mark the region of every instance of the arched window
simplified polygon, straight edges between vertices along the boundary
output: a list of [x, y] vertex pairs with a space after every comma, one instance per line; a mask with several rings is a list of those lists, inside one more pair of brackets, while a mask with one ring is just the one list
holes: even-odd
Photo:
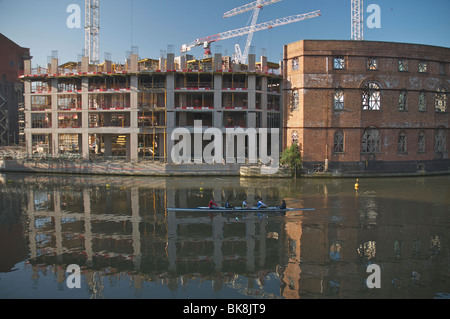
[[339, 130], [335, 132], [334, 137], [334, 152], [336, 153], [340, 153], [344, 152], [344, 135], [342, 131]]
[[369, 82], [364, 88], [363, 91], [362, 102], [363, 110], [380, 110], [381, 104], [381, 92], [380, 88], [378, 84], [373, 82]]
[[362, 141], [362, 152], [365, 153], [371, 153], [380, 152], [381, 150], [381, 141], [380, 134], [378, 130], [373, 128], [369, 128], [364, 131]]
[[398, 152], [401, 153], [405, 153], [407, 150], [407, 144], [405, 131], [404, 133], [403, 131], [399, 133], [398, 140]]
[[440, 128], [435, 131], [434, 148], [435, 156], [438, 158], [446, 158], [447, 153], [446, 144], [446, 134], [445, 129]]
[[408, 110], [407, 109], [407, 91], [404, 89], [405, 90], [401, 90], [399, 96], [399, 103], [398, 108], [400, 112]]
[[422, 131], [420, 131], [418, 137], [418, 152], [420, 153], [424, 153], [426, 149], [425, 146], [425, 133]]
[[423, 112], [426, 111], [426, 93], [425, 91], [421, 91], [419, 94], [419, 108], [418, 106], [419, 111]]
[[335, 90], [334, 97], [334, 109], [337, 110], [343, 110], [344, 108], [344, 92], [342, 88], [339, 88]]
[[446, 112], [447, 110], [447, 95], [445, 87], [442, 86], [438, 88], [435, 95], [435, 111], [438, 112]]

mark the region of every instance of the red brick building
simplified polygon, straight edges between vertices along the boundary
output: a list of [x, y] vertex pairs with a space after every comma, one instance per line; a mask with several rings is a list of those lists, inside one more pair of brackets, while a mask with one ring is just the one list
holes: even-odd
[[385, 42], [354, 41], [303, 40], [284, 46], [284, 72], [285, 76], [284, 147], [288, 147], [295, 141], [299, 143], [302, 153], [305, 174], [327, 172], [333, 175], [347, 174], [360, 175], [375, 173], [402, 173], [413, 174], [425, 172], [446, 172], [450, 171], [449, 148], [449, 114], [448, 95], [450, 88], [450, 49], [445, 47]]
[[30, 49], [22, 47], [0, 33], [0, 145], [7, 145], [18, 144], [20, 140], [20, 126], [24, 124], [23, 114], [20, 110], [23, 99], [23, 84], [19, 79], [19, 75], [23, 74], [25, 59], [30, 59]]

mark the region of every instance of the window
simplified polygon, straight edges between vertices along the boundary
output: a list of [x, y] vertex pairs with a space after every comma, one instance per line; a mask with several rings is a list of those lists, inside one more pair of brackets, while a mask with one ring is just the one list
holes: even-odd
[[339, 88], [335, 90], [334, 97], [334, 109], [337, 110], [343, 110], [344, 108], [344, 91], [340, 88]]
[[407, 72], [408, 70], [408, 61], [406, 59], [402, 59], [398, 61], [398, 70], [401, 72]]
[[442, 75], [446, 75], [446, 63], [442, 62], [441, 62], [439, 66], [439, 74]]
[[419, 106], [418, 108], [420, 112], [425, 112], [426, 110], [426, 93], [422, 91], [422, 92], [419, 93]]
[[296, 130], [292, 132], [292, 144], [298, 144], [299, 136], [298, 137], [298, 133]]
[[444, 129], [438, 129], [435, 131], [434, 148], [435, 156], [440, 159], [445, 157], [446, 153], [446, 134]]
[[406, 153], [406, 134], [404, 132], [400, 132], [398, 138], [398, 152], [401, 153]]
[[376, 58], [369, 58], [367, 62], [367, 69], [372, 71], [373, 70], [378, 70], [378, 59]]
[[421, 61], [419, 61], [418, 68], [419, 73], [426, 73], [427, 71], [427, 62], [423, 60]]
[[341, 70], [345, 69], [345, 61], [344, 57], [340, 56], [334, 58], [334, 69]]
[[362, 152], [365, 153], [371, 153], [380, 152], [381, 150], [381, 141], [379, 132], [377, 129], [369, 128], [364, 131], [362, 141]]
[[292, 110], [295, 110], [299, 108], [299, 95], [298, 91], [293, 91], [292, 98]]
[[340, 131], [336, 131], [334, 135], [334, 152], [336, 153], [340, 153], [344, 152], [344, 136], [343, 132], [339, 130]]
[[425, 133], [422, 131], [420, 131], [418, 137], [418, 153], [425, 153]]
[[294, 71], [299, 70], [299, 58], [297, 57], [298, 58], [293, 58], [292, 61], [292, 70]]
[[406, 90], [402, 90], [399, 95], [399, 103], [398, 108], [400, 112], [408, 110], [406, 109], [407, 105], [407, 92]]
[[381, 102], [381, 93], [380, 88], [377, 83], [371, 82], [364, 87], [362, 99], [363, 110], [380, 110]]
[[438, 112], [446, 112], [447, 104], [447, 98], [446, 91], [444, 87], [439, 87], [435, 95], [435, 111]]

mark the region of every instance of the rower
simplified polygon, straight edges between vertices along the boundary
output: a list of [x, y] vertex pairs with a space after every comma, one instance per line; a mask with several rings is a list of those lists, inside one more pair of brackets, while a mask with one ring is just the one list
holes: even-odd
[[248, 203], [247, 205], [246, 200], [245, 198], [242, 203], [242, 207], [243, 209], [248, 207]]
[[212, 198], [209, 203], [209, 208], [212, 209], [218, 207], [218, 205], [212, 201], [214, 200]]
[[266, 206], [262, 201], [262, 197], [258, 202], [257, 204], [257, 208], [259, 209], [262, 208], [267, 208], [267, 204]]
[[227, 199], [225, 206], [225, 208], [230, 208], [228, 209], [234, 208], [229, 202]]
[[278, 207], [280, 209], [286, 209], [286, 204], [285, 200], [282, 200], [281, 206], [280, 204]]

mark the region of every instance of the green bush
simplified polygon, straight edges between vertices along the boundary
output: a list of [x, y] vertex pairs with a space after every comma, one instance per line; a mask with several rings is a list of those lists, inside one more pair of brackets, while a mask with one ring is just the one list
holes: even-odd
[[299, 174], [301, 170], [302, 162], [300, 150], [300, 148], [297, 143], [293, 143], [290, 147], [286, 148], [281, 155], [280, 162], [283, 165], [287, 165], [293, 170], [295, 175]]

